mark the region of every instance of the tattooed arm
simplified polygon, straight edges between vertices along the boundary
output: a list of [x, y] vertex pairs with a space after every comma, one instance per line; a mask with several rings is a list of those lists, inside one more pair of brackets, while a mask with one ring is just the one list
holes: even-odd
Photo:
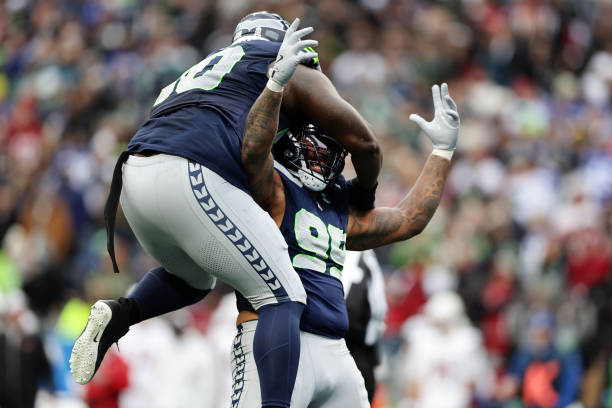
[[439, 204], [450, 167], [450, 160], [432, 154], [428, 159], [423, 170], [416, 183], [399, 205], [393, 208], [376, 208], [365, 213], [350, 209], [347, 234], [347, 250], [362, 250], [369, 249], [410, 238], [423, 230], [435, 212]]
[[280, 225], [277, 218], [281, 221], [285, 205], [284, 192], [281, 178], [274, 169], [274, 161], [271, 152], [274, 138], [277, 131], [280, 107], [282, 99], [282, 92], [274, 92], [266, 87], [255, 102], [247, 116], [241, 154], [242, 161], [247, 173], [251, 195], [258, 204], [271, 215], [274, 220]]
[[450, 166], [450, 160], [456, 145], [459, 133], [460, 121], [457, 106], [450, 96], [448, 86], [444, 83], [441, 87], [435, 85], [431, 88], [435, 110], [435, 116], [431, 122], [427, 122], [417, 114], [411, 114], [410, 119], [417, 123], [433, 143], [433, 151], [416, 183], [399, 205], [394, 208], [378, 208], [365, 212], [359, 212], [354, 209], [350, 209], [347, 236], [347, 248], [355, 250], [367, 249], [410, 238], [423, 230], [435, 212], [440, 201]]

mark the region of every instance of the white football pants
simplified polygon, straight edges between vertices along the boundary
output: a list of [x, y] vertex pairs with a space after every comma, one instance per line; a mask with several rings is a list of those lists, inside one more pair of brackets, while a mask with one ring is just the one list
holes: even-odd
[[271, 217], [255, 203], [251, 196], [229, 183], [206, 167], [181, 157], [163, 154], [159, 154], [148, 157], [130, 156], [123, 167], [123, 183], [121, 203], [125, 215], [138, 240], [145, 250], [171, 273], [181, 278], [193, 287], [200, 289], [214, 288], [215, 278], [221, 279], [239, 291], [257, 309], [264, 305], [291, 300], [306, 303], [306, 295], [300, 280], [291, 263], [285, 240]]
[[[366, 408], [370, 407], [364, 381], [343, 339], [332, 339], [301, 331], [301, 350], [298, 371], [291, 401], [291, 408]], [[231, 353], [233, 384], [231, 408], [261, 408], [260, 389], [257, 370], [252, 351], [254, 334], [257, 324], [256, 319], [239, 325]]]

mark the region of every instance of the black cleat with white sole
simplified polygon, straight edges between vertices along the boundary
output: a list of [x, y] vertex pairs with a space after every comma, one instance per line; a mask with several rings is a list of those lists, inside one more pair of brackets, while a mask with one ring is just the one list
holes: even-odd
[[129, 316], [129, 308], [120, 301], [112, 300], [101, 300], [96, 302], [92, 307], [86, 327], [76, 341], [71, 353], [70, 364], [71, 372], [76, 382], [80, 384], [86, 384], [93, 378], [99, 367], [108, 348], [128, 332], [130, 323]]

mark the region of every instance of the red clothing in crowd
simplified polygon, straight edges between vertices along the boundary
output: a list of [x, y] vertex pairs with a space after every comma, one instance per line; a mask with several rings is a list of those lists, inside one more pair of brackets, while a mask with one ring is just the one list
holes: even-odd
[[116, 351], [109, 349], [98, 371], [90, 383], [87, 384], [86, 391], [85, 400], [90, 408], [119, 408], [119, 397], [122, 391], [127, 388], [129, 384], [128, 375], [128, 366]]

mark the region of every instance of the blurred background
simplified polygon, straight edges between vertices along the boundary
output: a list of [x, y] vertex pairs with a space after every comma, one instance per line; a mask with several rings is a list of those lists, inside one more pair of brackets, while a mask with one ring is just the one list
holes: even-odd
[[377, 197], [377, 206], [395, 206], [415, 181], [431, 148], [428, 140], [407, 117], [411, 112], [432, 118], [431, 85], [446, 81], [461, 113], [462, 131], [442, 203], [427, 229], [413, 240], [376, 250], [384, 271], [388, 308], [374, 407], [612, 407], [612, 1], [608, 0], [311, 0], [307, 1], [191, 0], [2, 0], [0, 8], [0, 407], [228, 407], [231, 390], [229, 352], [234, 332], [233, 293], [222, 285], [201, 303], [166, 318], [158, 318], [135, 326], [108, 354], [96, 378], [85, 388], [72, 381], [67, 362], [74, 341], [81, 332], [93, 300], [120, 297], [156, 263], [144, 253], [120, 215], [116, 244], [121, 275], [114, 275], [105, 247], [102, 213], [115, 160], [147, 115], [159, 90], [211, 51], [228, 45], [236, 22], [248, 12], [265, 9], [314, 27], [323, 69], [340, 91], [374, 126], [383, 148], [384, 166]]

